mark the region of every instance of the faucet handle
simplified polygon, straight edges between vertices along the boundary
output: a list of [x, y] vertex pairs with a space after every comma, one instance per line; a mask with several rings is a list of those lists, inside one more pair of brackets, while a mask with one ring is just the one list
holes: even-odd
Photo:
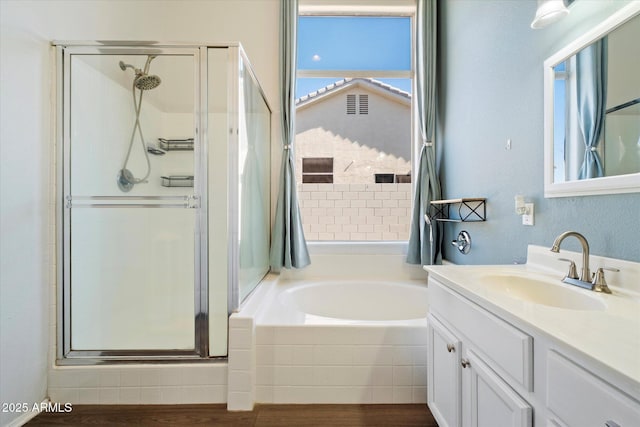
[[593, 285], [593, 290], [597, 292], [601, 292], [611, 294], [611, 291], [608, 286], [605, 279], [604, 274], [604, 270], [612, 271], [616, 272], [621, 270], [616, 268], [600, 267], [594, 274], [592, 283]]
[[569, 270], [565, 278], [578, 279], [578, 276], [575, 262], [572, 260], [565, 258], [558, 258], [559, 261], [569, 262], [570, 263]]

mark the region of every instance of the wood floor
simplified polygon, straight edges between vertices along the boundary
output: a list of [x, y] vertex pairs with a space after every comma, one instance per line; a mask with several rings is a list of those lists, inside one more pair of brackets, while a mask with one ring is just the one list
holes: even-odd
[[409, 426], [438, 427], [426, 404], [405, 405], [384, 404], [380, 405], [260, 405], [250, 412], [227, 412], [225, 404], [211, 405], [74, 405], [71, 413], [41, 413], [30, 421], [26, 426], [176, 426], [260, 426], [328, 426], [332, 427], [353, 426], [375, 426], [394, 427]]

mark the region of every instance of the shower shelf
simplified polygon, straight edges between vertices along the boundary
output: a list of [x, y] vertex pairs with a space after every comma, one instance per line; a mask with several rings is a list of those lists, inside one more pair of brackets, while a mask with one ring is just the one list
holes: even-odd
[[194, 138], [180, 139], [172, 139], [158, 138], [159, 145], [162, 150], [169, 151], [186, 151], [194, 149]]
[[[442, 222], [479, 222], [486, 221], [486, 198], [460, 198], [458, 199], [436, 200], [431, 202], [431, 215], [432, 219]], [[457, 211], [457, 216], [451, 216], [452, 205], [454, 213]]]
[[161, 176], [161, 185], [165, 187], [194, 187], [194, 176], [190, 176], [186, 175], [184, 176], [178, 175], [173, 176]]

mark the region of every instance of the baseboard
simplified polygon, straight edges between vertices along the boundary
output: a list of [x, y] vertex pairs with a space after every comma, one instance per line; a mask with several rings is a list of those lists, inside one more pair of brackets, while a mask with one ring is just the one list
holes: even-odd
[[[35, 417], [41, 412], [38, 411], [29, 411], [31, 412], [26, 412], [22, 414], [18, 417], [13, 420], [4, 427], [20, 427], [22, 426]], [[49, 399], [45, 399], [40, 403], [45, 404], [49, 403]]]

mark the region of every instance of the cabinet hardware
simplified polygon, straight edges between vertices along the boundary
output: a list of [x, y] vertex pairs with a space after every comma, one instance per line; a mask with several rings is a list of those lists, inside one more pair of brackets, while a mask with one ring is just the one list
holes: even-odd
[[468, 368], [466, 367], [470, 366], [470, 362], [466, 359], [461, 359], [461, 366], [464, 368]]
[[455, 352], [455, 346], [451, 344], [447, 344], [447, 350], [449, 353], [454, 352]]

